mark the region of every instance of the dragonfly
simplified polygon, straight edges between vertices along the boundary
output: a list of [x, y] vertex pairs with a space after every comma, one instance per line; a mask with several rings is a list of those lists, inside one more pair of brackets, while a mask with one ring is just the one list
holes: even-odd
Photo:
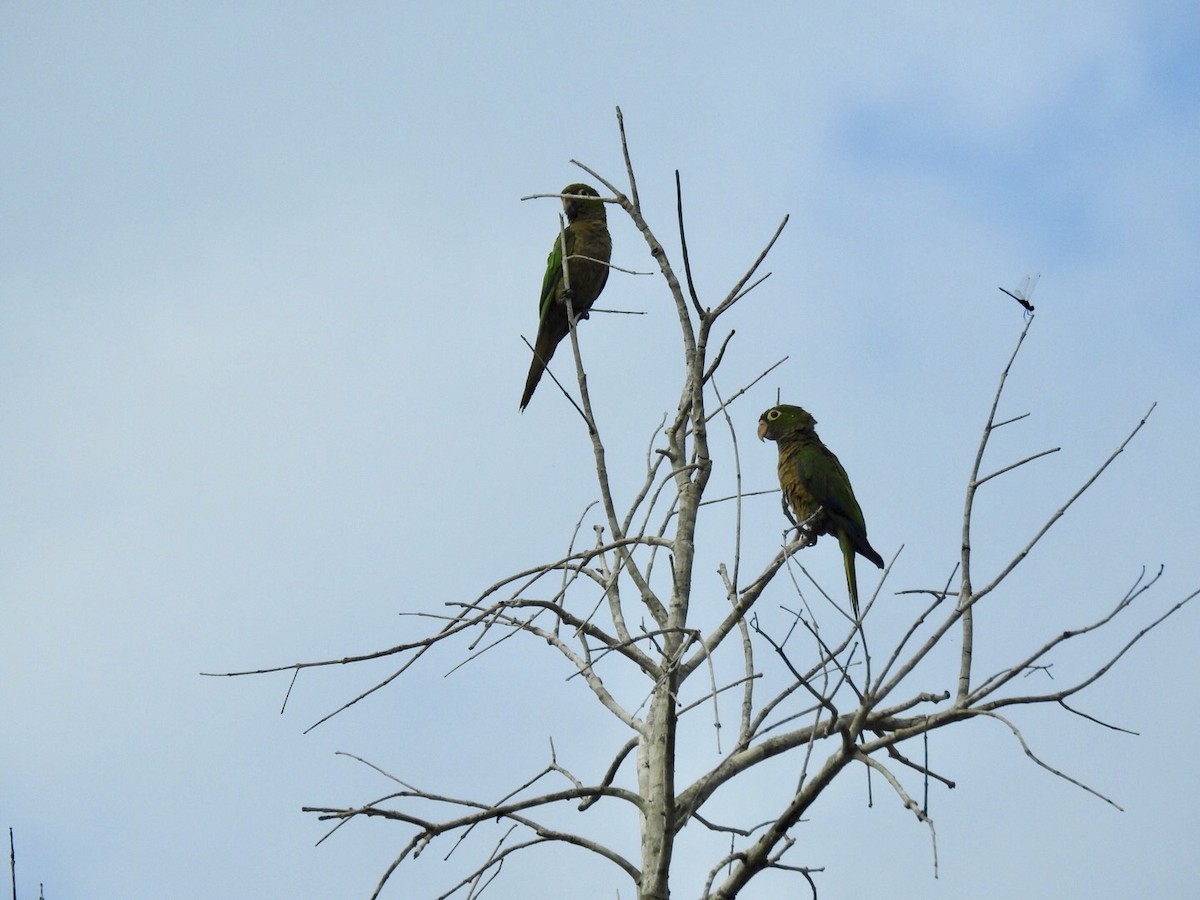
[[1028, 312], [1034, 312], [1034, 307], [1030, 301], [1030, 298], [1037, 284], [1040, 277], [1040, 273], [1035, 273], [1031, 275], [1026, 275], [1016, 290], [1011, 290], [1001, 287], [999, 289], [1022, 305]]

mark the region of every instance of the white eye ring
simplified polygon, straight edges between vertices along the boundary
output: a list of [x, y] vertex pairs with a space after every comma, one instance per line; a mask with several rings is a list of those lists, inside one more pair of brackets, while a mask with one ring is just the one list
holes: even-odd
[[779, 410], [775, 409], [768, 412], [767, 417], [768, 420], [774, 420], [780, 417], [781, 413]]

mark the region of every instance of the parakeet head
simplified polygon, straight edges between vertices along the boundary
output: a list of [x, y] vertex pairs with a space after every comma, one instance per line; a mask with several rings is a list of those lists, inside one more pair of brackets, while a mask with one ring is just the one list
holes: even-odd
[[810, 432], [814, 429], [816, 421], [810, 413], [798, 406], [784, 404], [767, 409], [760, 417], [757, 432], [760, 441], [765, 438], [774, 441], [793, 435], [805, 432]]
[[[573, 221], [582, 215], [588, 218], [606, 219], [606, 215], [603, 203], [598, 200], [592, 201], [569, 198], [564, 198], [563, 202], [565, 211], [568, 221]], [[589, 185], [581, 183], [567, 185], [560, 193], [564, 194], [575, 194], [599, 198], [598, 192]]]

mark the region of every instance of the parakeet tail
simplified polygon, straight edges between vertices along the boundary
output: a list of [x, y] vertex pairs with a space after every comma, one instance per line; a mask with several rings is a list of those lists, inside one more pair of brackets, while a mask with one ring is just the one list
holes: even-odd
[[553, 344], [547, 347], [543, 346], [540, 339], [535, 347], [534, 354], [528, 374], [519, 408], [522, 412], [528, 405], [545, 369], [557, 346]]
[[839, 534], [838, 538], [840, 547], [843, 554], [848, 590], [853, 613], [857, 620], [859, 614], [859, 607], [855, 558], [855, 550], [848, 536]]

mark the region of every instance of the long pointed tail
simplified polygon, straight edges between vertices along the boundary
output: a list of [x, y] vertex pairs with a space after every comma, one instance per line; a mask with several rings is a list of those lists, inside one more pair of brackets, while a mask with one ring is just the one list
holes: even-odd
[[549, 342], [547, 346], [545, 341], [539, 335], [539, 339], [535, 345], [534, 354], [528, 374], [519, 408], [521, 412], [527, 407], [545, 369], [557, 346], [557, 342]]
[[527, 407], [538, 384], [545, 367], [544, 363], [536, 357], [532, 361], [525, 385], [519, 408], [521, 412]]
[[855, 550], [848, 536], [839, 535], [838, 540], [843, 556], [849, 595], [853, 613], [857, 620], [859, 616], [859, 606], [855, 558]]

